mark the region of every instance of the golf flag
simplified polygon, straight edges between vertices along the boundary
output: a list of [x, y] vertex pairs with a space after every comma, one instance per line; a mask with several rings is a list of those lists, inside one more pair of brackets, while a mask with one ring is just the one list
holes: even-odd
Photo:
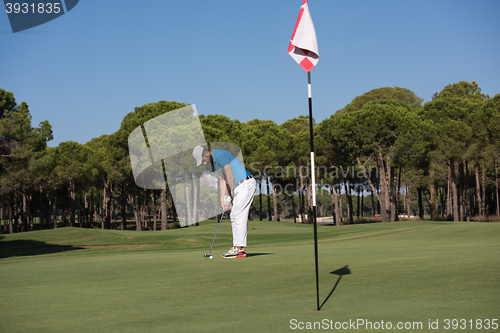
[[319, 57], [318, 47], [316, 35], [312, 19], [308, 7], [307, 0], [303, 0], [300, 11], [291, 40], [288, 48], [288, 52], [293, 59], [308, 73], [318, 63]]
[[303, 0], [300, 11], [288, 49], [289, 55], [307, 72], [308, 80], [308, 95], [309, 113], [310, 135], [311, 157], [311, 173], [312, 195], [312, 217], [314, 228], [315, 269], [316, 271], [316, 292], [317, 310], [320, 311], [319, 296], [319, 281], [318, 258], [317, 229], [317, 219], [316, 221], [317, 212], [315, 188], [316, 184], [315, 182], [314, 145], [313, 127], [311, 81], [311, 76], [310, 72], [317, 64], [319, 59], [319, 55], [316, 34], [308, 6], [307, 0]]

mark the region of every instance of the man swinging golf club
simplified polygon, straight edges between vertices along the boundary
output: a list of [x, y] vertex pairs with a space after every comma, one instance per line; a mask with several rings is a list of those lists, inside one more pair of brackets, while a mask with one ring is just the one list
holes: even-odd
[[201, 146], [198, 146], [193, 149], [193, 154], [198, 166], [203, 163], [204, 165], [211, 164], [218, 173], [220, 180], [220, 191], [221, 205], [225, 211], [230, 204], [224, 199], [233, 193], [233, 198], [232, 207], [230, 215], [233, 238], [233, 247], [226, 253], [221, 256], [224, 258], [246, 258], [246, 253], [245, 248], [247, 245], [247, 233], [248, 215], [256, 188], [256, 181], [235, 156], [230, 152], [226, 150], [212, 149], [207, 149]]

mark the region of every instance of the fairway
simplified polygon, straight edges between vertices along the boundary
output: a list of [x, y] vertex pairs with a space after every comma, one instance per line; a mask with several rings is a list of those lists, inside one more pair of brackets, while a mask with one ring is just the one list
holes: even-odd
[[[231, 260], [219, 258], [231, 245], [230, 223], [224, 219], [214, 245], [214, 260], [203, 257], [209, 250], [218, 223], [214, 220], [200, 223], [199, 227], [160, 231], [128, 231], [64, 228], [0, 236], [0, 306], [2, 313], [0, 332], [277, 332], [304, 331], [316, 322], [316, 331], [371, 331], [396, 330], [399, 322], [406, 332], [461, 332], [496, 331], [500, 329], [485, 329], [487, 318], [490, 325], [500, 319], [500, 223], [432, 222], [397, 222], [339, 226], [318, 226], [320, 299], [321, 311], [316, 311], [316, 296], [312, 226], [285, 222], [249, 221], [248, 258]], [[65, 251], [50, 254], [38, 249], [64, 247]], [[373, 326], [346, 327], [346, 323], [370, 322]], [[452, 319], [459, 321], [459, 327], [453, 331]], [[429, 322], [439, 325], [437, 329], [429, 330]], [[482, 320], [482, 329], [476, 329], [476, 320]]]

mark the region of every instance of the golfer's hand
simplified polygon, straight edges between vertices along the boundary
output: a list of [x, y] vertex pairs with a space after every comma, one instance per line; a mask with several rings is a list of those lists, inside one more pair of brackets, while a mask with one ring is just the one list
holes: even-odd
[[227, 203], [223, 200], [221, 203], [222, 209], [225, 210], [229, 207], [229, 204]]

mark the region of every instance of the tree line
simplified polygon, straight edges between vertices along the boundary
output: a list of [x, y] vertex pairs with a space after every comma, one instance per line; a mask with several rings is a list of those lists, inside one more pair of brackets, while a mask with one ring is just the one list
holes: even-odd
[[[313, 127], [316, 147], [316, 188], [322, 195], [317, 210], [323, 214], [333, 216], [336, 225], [354, 222], [353, 201], [370, 198], [372, 215], [380, 216], [380, 221], [396, 221], [401, 214], [409, 215], [411, 193], [417, 198], [419, 215], [421, 219], [426, 205], [432, 220], [467, 221], [473, 219], [486, 220], [489, 215], [500, 216], [498, 165], [500, 161], [500, 93], [491, 98], [482, 93], [476, 82], [462, 81], [446, 86], [426, 103], [408, 88], [388, 87], [375, 89], [356, 97], [351, 103]], [[29, 106], [24, 102], [17, 104], [12, 92], [0, 89], [0, 222], [0, 232], [6, 233], [71, 226], [127, 229], [127, 217], [133, 217], [135, 230], [158, 229], [165, 230], [176, 226], [177, 215], [170, 190], [143, 190], [135, 184], [128, 149], [128, 137], [136, 127], [160, 115], [187, 106], [183, 103], [162, 101], [137, 107], [125, 116], [118, 131], [110, 135], [103, 135], [84, 144], [71, 141], [61, 142], [55, 149], [46, 145], [54, 137], [48, 120], [33, 128]], [[278, 219], [285, 211], [301, 221], [310, 221], [312, 209], [309, 152], [309, 121], [307, 116], [296, 117], [281, 124], [268, 120], [255, 119], [245, 123], [220, 115], [199, 115], [200, 120], [207, 142], [231, 142], [240, 146], [247, 168], [257, 179], [260, 194], [255, 197], [251, 217]], [[342, 197], [346, 202], [347, 215], [342, 212]]]

